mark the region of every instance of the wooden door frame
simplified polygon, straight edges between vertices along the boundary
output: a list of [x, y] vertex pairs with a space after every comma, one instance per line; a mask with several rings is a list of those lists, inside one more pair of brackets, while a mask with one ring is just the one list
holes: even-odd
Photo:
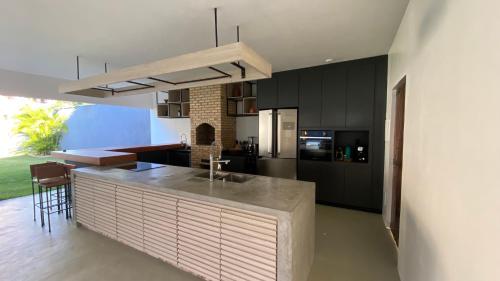
[[390, 229], [397, 246], [399, 246], [400, 220], [401, 204], [402, 182], [403, 159], [404, 143], [404, 131], [406, 100], [406, 75], [397, 84], [393, 89], [393, 102], [392, 113], [393, 127], [392, 125], [393, 132], [391, 139], [392, 144], [390, 156], [391, 158], [391, 188], [392, 194], [391, 199], [391, 212]]

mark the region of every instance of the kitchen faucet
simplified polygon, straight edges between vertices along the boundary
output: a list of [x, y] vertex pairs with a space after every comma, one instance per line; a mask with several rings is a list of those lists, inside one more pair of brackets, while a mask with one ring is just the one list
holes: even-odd
[[[214, 173], [213, 166], [214, 163], [217, 163], [217, 169], [218, 171], [221, 170], [221, 163], [227, 164], [231, 161], [229, 160], [221, 160], [222, 145], [219, 145], [215, 142], [217, 141], [213, 141], [210, 147], [210, 154], [209, 158], [210, 162], [210, 181], [212, 182], [214, 177]], [[215, 161], [214, 159], [214, 155], [213, 151], [216, 146], [219, 147], [219, 156], [215, 157]]]
[[185, 149], [187, 145], [187, 135], [184, 133], [183, 132], [180, 136], [180, 140], [181, 146], [182, 144]]

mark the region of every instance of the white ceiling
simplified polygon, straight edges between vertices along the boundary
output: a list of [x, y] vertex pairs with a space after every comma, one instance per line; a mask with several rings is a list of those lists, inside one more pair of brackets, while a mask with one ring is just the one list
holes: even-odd
[[240, 24], [240, 38], [272, 63], [274, 72], [284, 70], [323, 64], [327, 57], [339, 61], [387, 54], [409, 0], [182, 0], [36, 0], [2, 0], [0, 12], [0, 68], [61, 78], [76, 79], [75, 55], [81, 56], [81, 77], [103, 72], [104, 61], [110, 62], [110, 69], [152, 61], [207, 48], [214, 47], [213, 7], [219, 7], [219, 45], [236, 41], [235, 25]]

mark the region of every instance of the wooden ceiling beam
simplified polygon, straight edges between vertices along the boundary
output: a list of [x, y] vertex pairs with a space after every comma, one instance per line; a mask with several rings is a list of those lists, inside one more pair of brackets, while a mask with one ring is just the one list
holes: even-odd
[[113, 97], [120, 97], [133, 95], [148, 94], [156, 92], [197, 87], [220, 84], [224, 84], [263, 79], [263, 75], [259, 72], [254, 69], [248, 69], [245, 78], [241, 78], [239, 70], [236, 70], [232, 72], [228, 72], [233, 75], [229, 77], [220, 78], [207, 81], [201, 81], [185, 83], [174, 85], [167, 84], [163, 83], [150, 83], [155, 87], [153, 88], [134, 90], [123, 92], [115, 92], [114, 95], [109, 91], [94, 89], [87, 89], [71, 92], [71, 94], [104, 98]]
[[[270, 78], [272, 74], [272, 66], [264, 59], [249, 47], [241, 42], [235, 43], [187, 54], [182, 55], [153, 62], [121, 69], [111, 72], [61, 84], [58, 89], [60, 93], [72, 94], [99, 97], [110, 97], [114, 95], [110, 91], [95, 89], [96, 87], [134, 80], [146, 79], [152, 77], [176, 73], [177, 72], [193, 70], [238, 62], [245, 67], [246, 76], [243, 79], [239, 69], [229, 72], [232, 77], [225, 77], [218, 79], [199, 81], [172, 85], [160, 82], [149, 83], [153, 88], [135, 90], [119, 93], [120, 89], [117, 89], [114, 96], [119, 96], [148, 93], [167, 90], [237, 82], [242, 81]], [[191, 80], [198, 80], [194, 78]]]

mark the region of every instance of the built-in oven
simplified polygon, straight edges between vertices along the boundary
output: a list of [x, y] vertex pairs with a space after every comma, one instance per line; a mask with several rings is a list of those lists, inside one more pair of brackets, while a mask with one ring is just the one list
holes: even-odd
[[300, 159], [303, 160], [328, 161], [332, 161], [333, 149], [333, 131], [329, 130], [301, 130], [299, 138], [299, 151]]

